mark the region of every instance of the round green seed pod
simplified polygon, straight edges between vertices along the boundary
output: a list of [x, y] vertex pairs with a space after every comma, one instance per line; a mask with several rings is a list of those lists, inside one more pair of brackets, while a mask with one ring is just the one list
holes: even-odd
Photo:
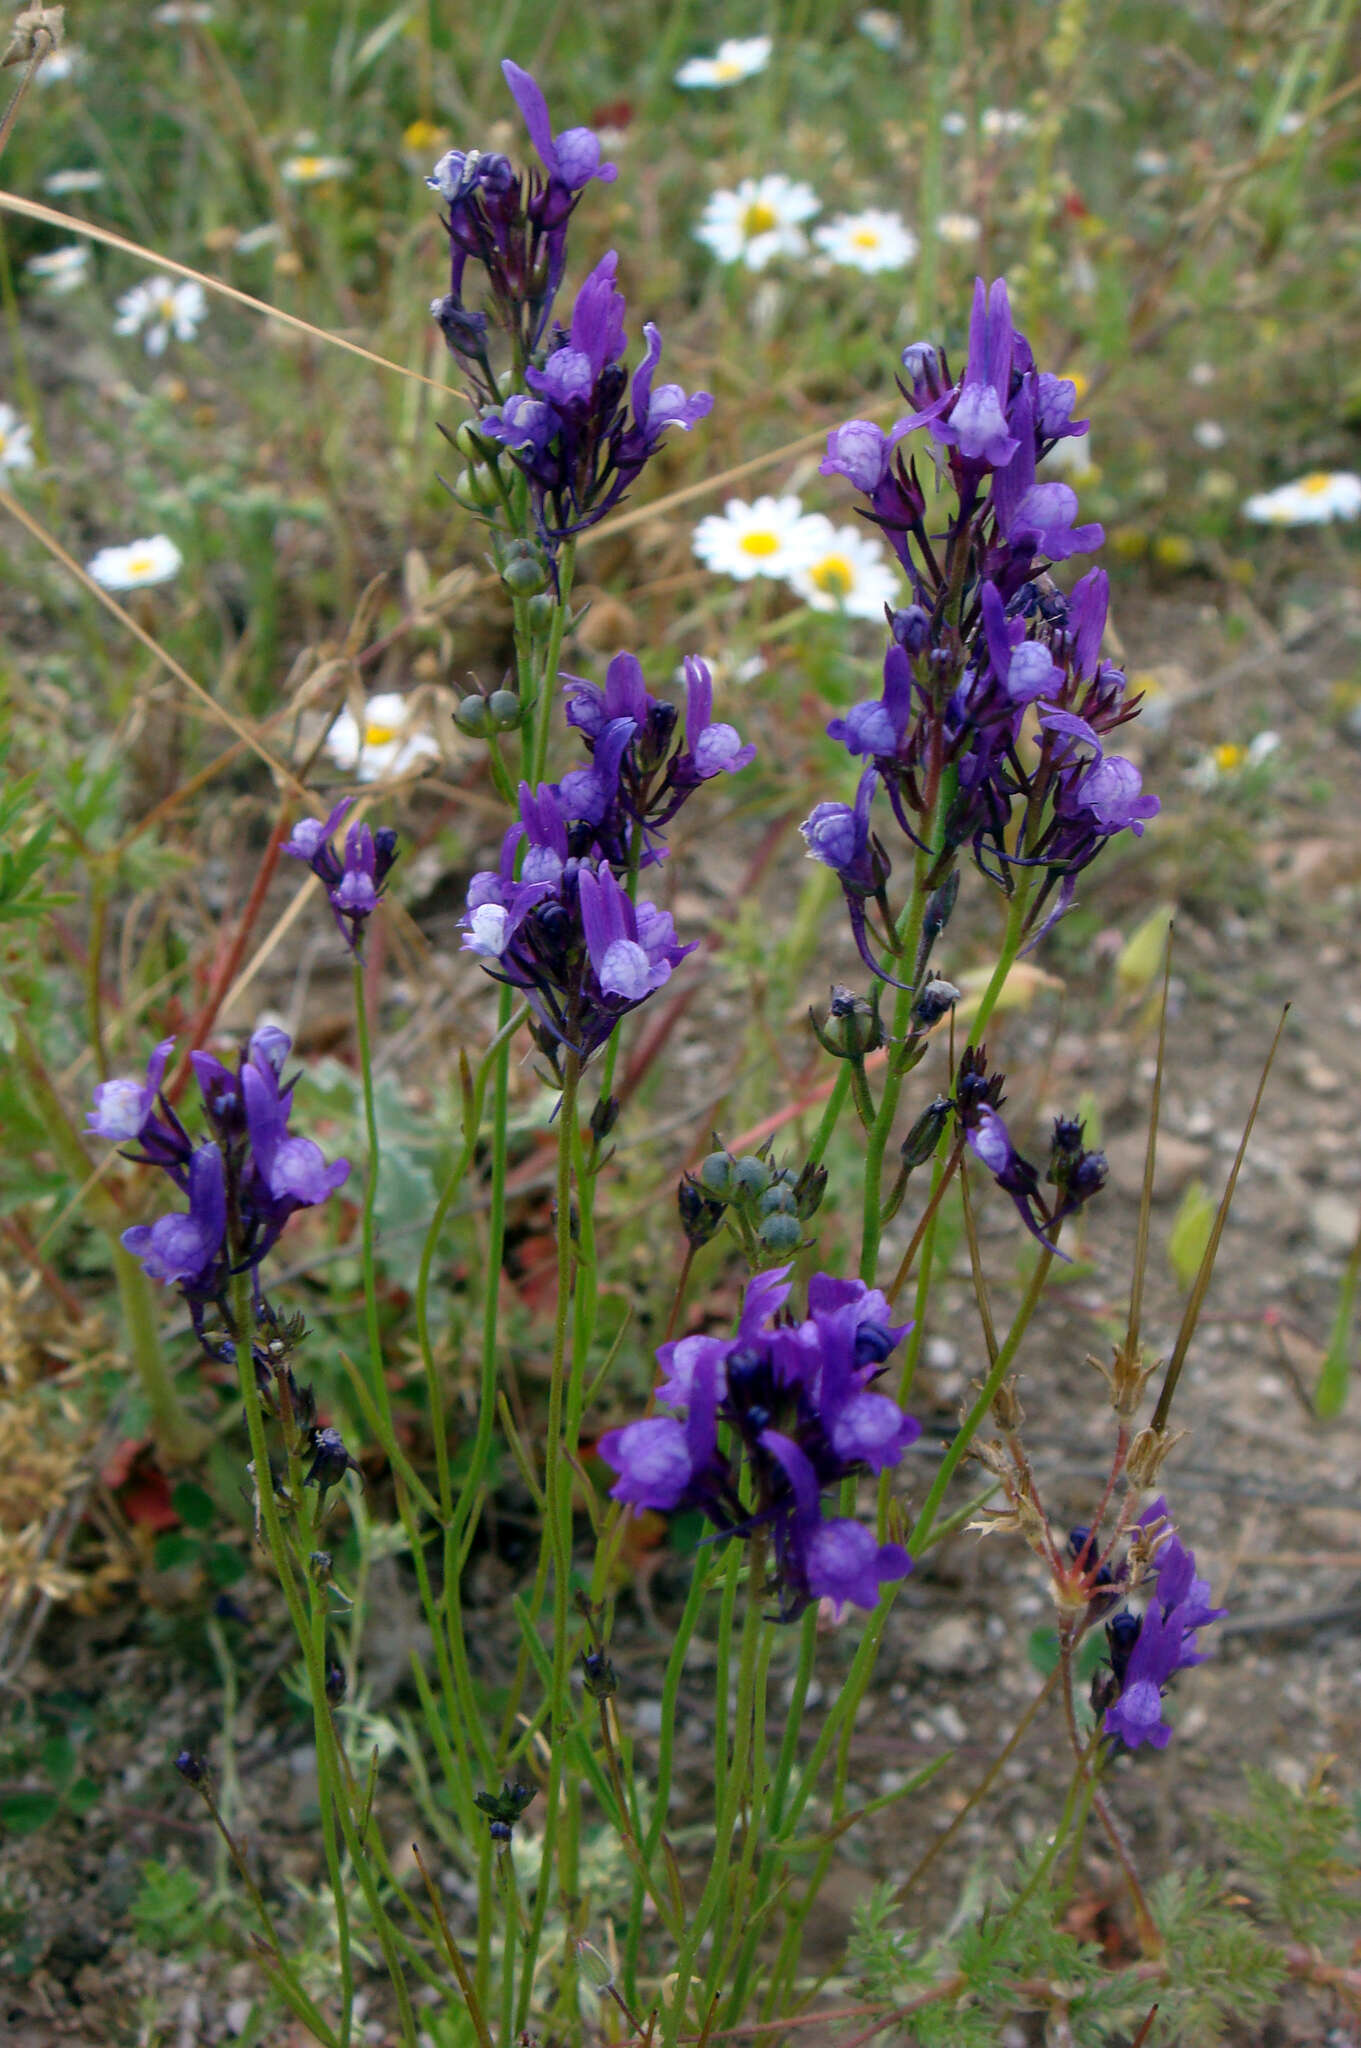
[[500, 732], [514, 731], [522, 723], [524, 712], [522, 701], [515, 692], [504, 689], [493, 691], [487, 701], [487, 709], [493, 730]]
[[794, 1251], [801, 1241], [801, 1225], [796, 1217], [781, 1213], [765, 1216], [758, 1228], [757, 1235], [760, 1242], [766, 1249], [781, 1253]]
[[698, 1178], [703, 1187], [711, 1194], [725, 1198], [731, 1194], [733, 1186], [733, 1161], [725, 1151], [716, 1151], [705, 1158], [698, 1170]]
[[461, 732], [470, 737], [477, 738], [486, 738], [493, 729], [487, 702], [481, 695], [472, 694], [461, 700], [453, 713], [454, 721]]
[[771, 1170], [767, 1163], [754, 1155], [747, 1155], [736, 1162], [734, 1169], [734, 1183], [738, 1192], [752, 1198], [759, 1197], [770, 1184]]

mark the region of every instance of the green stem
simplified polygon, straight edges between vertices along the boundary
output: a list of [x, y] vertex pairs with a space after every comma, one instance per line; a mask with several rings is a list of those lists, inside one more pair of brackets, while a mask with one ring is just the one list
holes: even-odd
[[1358, 1283], [1361, 1278], [1361, 1228], [1360, 1226], [1341, 1279], [1337, 1307], [1329, 1342], [1315, 1392], [1315, 1412], [1322, 1420], [1331, 1420], [1340, 1415], [1345, 1404], [1350, 1374], [1350, 1354], [1352, 1322]]
[[[714, 1852], [705, 1886], [680, 1953], [662, 2031], [662, 2048], [675, 2048], [684, 2023], [695, 1962], [702, 1939], [712, 1924], [716, 1932], [715, 1950], [721, 1949], [730, 1921], [717, 1921], [720, 1905], [731, 1900], [735, 1839], [743, 1801], [752, 1798], [749, 1777], [754, 1745], [764, 1746], [764, 1727], [757, 1728], [757, 1716], [764, 1706], [765, 1680], [772, 1639], [772, 1624], [764, 1619], [765, 1546], [763, 1530], [752, 1537], [747, 1550], [748, 1588], [740, 1651], [737, 1694], [733, 1725], [733, 1751], [718, 1804]], [[740, 1868], [743, 1880], [748, 1871], [756, 1830], [753, 1804]]]
[[580, 1072], [579, 1056], [570, 1047], [564, 1054], [563, 1089], [560, 1101], [556, 1184], [558, 1276], [545, 1452], [545, 1550], [552, 1554], [553, 1628], [549, 1779], [539, 1873], [530, 1925], [525, 1941], [516, 2025], [519, 2032], [528, 2027], [535, 1965], [544, 1925], [556, 1850], [568, 1736], [574, 1715], [570, 1684], [571, 1653], [570, 1592], [572, 1557], [572, 1466], [566, 1453], [565, 1426], [569, 1402], [569, 1336], [572, 1329], [574, 1254], [572, 1231], [573, 1160], [578, 1146], [577, 1101]]
[[391, 1412], [385, 1373], [376, 1281], [375, 1238], [375, 1215], [381, 1163], [381, 1149], [377, 1123], [364, 962], [358, 954], [352, 963], [357, 1039], [363, 1097], [367, 1152], [365, 1182], [361, 1214], [361, 1252], [371, 1389], [390, 1431]]

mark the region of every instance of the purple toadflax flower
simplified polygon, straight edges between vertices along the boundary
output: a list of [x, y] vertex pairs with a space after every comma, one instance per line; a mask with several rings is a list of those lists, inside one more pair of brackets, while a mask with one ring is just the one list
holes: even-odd
[[1139, 1518], [1137, 1525], [1152, 1548], [1155, 1575], [1152, 1590], [1142, 1616], [1124, 1609], [1106, 1624], [1112, 1672], [1103, 1689], [1116, 1695], [1105, 1704], [1104, 1731], [1131, 1751], [1145, 1743], [1158, 1750], [1166, 1747], [1173, 1731], [1163, 1717], [1163, 1694], [1175, 1673], [1204, 1661], [1204, 1653], [1195, 1648], [1198, 1631], [1226, 1614], [1228, 1609], [1211, 1607], [1209, 1582], [1196, 1576], [1194, 1553], [1183, 1545], [1169, 1522], [1166, 1501], [1160, 1495]]
[[1057, 1191], [1051, 1204], [1043, 1198], [1039, 1170], [1019, 1153], [1000, 1114], [1005, 1076], [988, 1072], [986, 1047], [966, 1047], [956, 1078], [954, 1104], [958, 1128], [971, 1153], [1012, 1200], [1027, 1229], [1047, 1250], [1055, 1251], [1059, 1226], [1094, 1197], [1105, 1184], [1108, 1168], [1104, 1153], [1084, 1146], [1084, 1126], [1080, 1120], [1059, 1117], [1055, 1122], [1046, 1179]]
[[343, 862], [330, 843], [355, 799], [345, 797], [324, 821], [309, 817], [298, 822], [281, 851], [306, 863], [324, 886], [337, 927], [352, 953], [359, 954], [367, 921], [376, 908], [397, 855], [397, 832], [388, 826], [374, 832], [363, 822], [350, 826], [345, 837]]
[[99, 1084], [88, 1126], [92, 1134], [136, 1147], [124, 1155], [138, 1162], [158, 1166], [188, 1202], [188, 1208], [124, 1231], [122, 1241], [154, 1280], [181, 1288], [201, 1342], [213, 1357], [231, 1356], [231, 1344], [208, 1338], [207, 1312], [212, 1307], [231, 1330], [230, 1285], [232, 1274], [249, 1268], [260, 1317], [272, 1326], [275, 1320], [260, 1290], [260, 1268], [293, 1213], [325, 1202], [347, 1179], [350, 1165], [344, 1159], [328, 1163], [315, 1141], [290, 1131], [293, 1085], [281, 1079], [292, 1041], [282, 1029], [268, 1024], [255, 1031], [232, 1067], [201, 1049], [190, 1054], [209, 1136], [197, 1145], [160, 1089], [173, 1040], [162, 1041], [150, 1059], [146, 1081], [117, 1080]]
[[648, 693], [637, 657], [622, 651], [609, 663], [603, 688], [582, 678], [567, 676], [568, 723], [579, 730], [592, 757], [590, 767], [568, 772], [557, 787], [558, 798], [570, 818], [589, 826], [594, 851], [618, 866], [627, 866], [635, 856], [645, 866], [662, 857], [655, 838], [701, 784], [721, 774], [740, 771], [755, 758], [755, 746], [743, 743], [735, 728], [712, 718], [712, 676], [699, 657], [685, 656], [686, 700], [683, 734], [677, 734], [678, 709]]
[[535, 396], [522, 402], [518, 394], [483, 409], [474, 429], [484, 440], [501, 445], [528, 480], [539, 536], [549, 547], [599, 522], [619, 501], [660, 447], [669, 427], [689, 431], [713, 409], [710, 393], [686, 394], [677, 384], [653, 385], [661, 351], [661, 335], [652, 323], [644, 323], [645, 354], [630, 383], [622, 362], [626, 345], [624, 297], [616, 287], [617, 255], [609, 251], [583, 282], [574, 304], [569, 331], [556, 330], [550, 347], [525, 368], [525, 380]]
[[807, 1317], [799, 1323], [778, 1320], [791, 1292], [786, 1266], [758, 1276], [748, 1284], [735, 1337], [691, 1336], [662, 1345], [656, 1354], [663, 1373], [655, 1398], [666, 1412], [610, 1430], [599, 1440], [599, 1453], [617, 1475], [612, 1494], [643, 1512], [698, 1508], [720, 1533], [747, 1539], [760, 1530], [770, 1534], [780, 1620], [793, 1620], [815, 1599], [874, 1609], [883, 1584], [905, 1577], [912, 1562], [900, 1544], [878, 1542], [872, 1531], [850, 1518], [823, 1515], [823, 1495], [846, 1478], [895, 1466], [920, 1433], [920, 1425], [873, 1385], [908, 1326], [892, 1326], [885, 1296], [861, 1283], [817, 1275], [809, 1282]]
[[519, 790], [521, 821], [504, 835], [498, 869], [478, 872], [470, 884], [462, 923], [464, 950], [481, 956], [490, 974], [527, 994], [536, 1022], [535, 1039], [556, 1070], [562, 1046], [573, 1049], [583, 1061], [607, 1041], [620, 1019], [662, 985], [695, 944], [679, 944], [671, 916], [648, 899], [633, 903], [599, 852], [573, 852], [569, 835], [570, 805], [547, 783], [533, 791], [523, 782]]
[[602, 162], [599, 139], [587, 128], [574, 128], [554, 136], [543, 93], [528, 72], [506, 59], [501, 69], [544, 168], [518, 174], [504, 155], [476, 150], [451, 150], [441, 157], [427, 181], [446, 203], [451, 260], [451, 291], [431, 307], [451, 349], [459, 355], [485, 397], [494, 401], [499, 392], [488, 354], [488, 313], [465, 306], [463, 292], [466, 267], [471, 259], [483, 270], [491, 316], [510, 339], [517, 362], [527, 362], [546, 331], [565, 270], [567, 227], [584, 188], [594, 180], [610, 183], [618, 175], [614, 165]]
[[[1075, 385], [1037, 367], [1027, 340], [1014, 326], [1005, 283], [976, 281], [965, 372], [955, 379], [944, 353], [923, 342], [904, 350], [902, 387], [914, 409], [887, 432], [867, 420], [852, 420], [831, 431], [822, 471], [848, 479], [896, 552], [912, 587], [913, 603], [892, 615], [882, 694], [830, 722], [829, 733], [876, 770], [896, 820], [912, 845], [933, 855], [928, 886], [939, 887], [967, 845], [981, 871], [1011, 895], [1029, 868], [1042, 871], [1029, 888], [1025, 927], [1034, 941], [1070, 906], [1076, 876], [1117, 832], [1138, 832], [1157, 809], [1130, 761], [1107, 751], [1107, 734], [1138, 712], [1121, 671], [1099, 657], [1109, 589], [1103, 572], [1092, 570], [1066, 595], [1047, 578], [1047, 565], [1100, 546], [1102, 528], [1077, 522], [1077, 499], [1069, 484], [1045, 479], [1038, 466], [1059, 441], [1087, 431], [1072, 415]], [[916, 430], [926, 430], [936, 466], [949, 474], [957, 505], [944, 533], [927, 529], [925, 496], [906, 442]]]

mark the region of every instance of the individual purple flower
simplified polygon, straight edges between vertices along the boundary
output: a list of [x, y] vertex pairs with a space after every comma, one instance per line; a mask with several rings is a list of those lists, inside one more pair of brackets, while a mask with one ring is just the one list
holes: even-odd
[[154, 1111], [170, 1053], [176, 1043], [172, 1037], [158, 1043], [150, 1056], [144, 1082], [133, 1078], [113, 1078], [95, 1086], [92, 1109], [87, 1115], [87, 1132], [115, 1143], [136, 1142]]
[[[994, 470], [1005, 468], [1020, 445], [1008, 419], [1014, 335], [1006, 283], [1000, 277], [987, 289], [981, 279], [976, 280], [966, 370], [953, 404], [929, 420], [930, 433], [940, 444], [956, 449], [963, 460]], [[911, 423], [924, 423], [920, 414]]]
[[1105, 531], [1098, 523], [1074, 526], [1079, 501], [1071, 486], [1058, 481], [1036, 482], [1036, 440], [1034, 407], [1025, 381], [1012, 407], [1011, 424], [1017, 443], [1014, 455], [995, 475], [991, 498], [998, 529], [1012, 548], [1023, 552], [1028, 563], [1036, 553], [1052, 560], [1063, 560], [1076, 553], [1090, 552], [1102, 545]]
[[697, 657], [685, 656], [683, 664], [687, 690], [685, 722], [685, 749], [673, 772], [673, 780], [678, 788], [707, 780], [722, 773], [736, 773], [756, 759], [756, 746], [751, 743], [744, 744], [734, 726], [712, 719], [712, 675], [706, 663]]
[[323, 1203], [347, 1181], [350, 1163], [343, 1159], [328, 1164], [314, 1139], [290, 1134], [291, 1090], [281, 1093], [276, 1073], [267, 1065], [248, 1062], [242, 1069], [241, 1083], [253, 1166], [273, 1203], [285, 1206], [289, 1212]]
[[148, 1277], [168, 1285], [178, 1283], [190, 1293], [215, 1292], [218, 1284], [225, 1284], [225, 1241], [227, 1217], [227, 1194], [222, 1151], [216, 1143], [207, 1143], [194, 1150], [188, 1168], [189, 1211], [169, 1214], [148, 1225], [133, 1226], [122, 1233], [122, 1244], [142, 1265]]
[[376, 908], [397, 855], [397, 833], [386, 826], [373, 833], [365, 822], [350, 826], [346, 834], [343, 862], [331, 842], [354, 798], [342, 799], [324, 821], [313, 818], [301, 819], [281, 849], [285, 854], [305, 862], [324, 886], [336, 924], [352, 953], [359, 954], [367, 921]]
[[677, 738], [677, 707], [648, 693], [637, 657], [622, 651], [609, 663], [604, 688], [579, 677], [567, 677], [568, 722], [582, 733], [592, 757], [590, 768], [569, 771], [557, 786], [558, 799], [571, 818], [583, 820], [593, 828], [592, 852], [616, 865], [647, 865], [663, 856], [657, 836], [701, 785], [721, 773], [740, 771], [755, 757], [755, 746], [744, 744], [733, 726], [712, 719], [712, 678], [707, 665], [696, 657], [685, 656], [686, 706], [683, 737]]
[[1194, 1554], [1183, 1545], [1168, 1522], [1166, 1503], [1160, 1496], [1139, 1519], [1140, 1527], [1153, 1542], [1157, 1577], [1142, 1617], [1125, 1612], [1107, 1624], [1112, 1679], [1119, 1692], [1106, 1709], [1103, 1724], [1106, 1734], [1117, 1737], [1126, 1748], [1134, 1749], [1145, 1743], [1158, 1750], [1167, 1747], [1172, 1731], [1163, 1714], [1163, 1694], [1175, 1673], [1204, 1661], [1204, 1654], [1196, 1646], [1198, 1631], [1227, 1614], [1227, 1609], [1211, 1607], [1209, 1583], [1196, 1575]]
[[892, 1326], [885, 1297], [861, 1283], [817, 1275], [809, 1285], [809, 1313], [799, 1324], [779, 1320], [790, 1292], [787, 1266], [758, 1276], [748, 1284], [736, 1333], [730, 1340], [697, 1335], [665, 1344], [656, 1354], [663, 1373], [655, 1398], [667, 1412], [608, 1432], [599, 1443], [600, 1454], [617, 1474], [612, 1494], [635, 1508], [667, 1513], [697, 1507], [720, 1532], [745, 1539], [762, 1528], [770, 1530], [781, 1619], [791, 1620], [815, 1598], [873, 1608], [883, 1583], [906, 1575], [911, 1561], [899, 1545], [879, 1545], [870, 1531], [845, 1518], [823, 1518], [823, 1497], [847, 1477], [894, 1467], [921, 1431], [917, 1421], [871, 1387], [908, 1326]]
[[531, 140], [550, 177], [559, 180], [571, 194], [577, 192], [594, 179], [608, 183], [617, 179], [617, 167], [610, 163], [602, 163], [600, 139], [587, 127], [570, 128], [554, 136], [543, 92], [531, 75], [508, 58], [502, 61], [502, 72], [523, 119]]
[[549, 351], [526, 366], [525, 378], [545, 411], [532, 415], [508, 401], [484, 408], [477, 429], [501, 444], [528, 480], [539, 536], [550, 555], [563, 539], [596, 524], [617, 504], [661, 446], [668, 428], [689, 431], [713, 409], [710, 393], [687, 394], [675, 383], [653, 387], [662, 341], [654, 324], [644, 325], [645, 353], [629, 385], [622, 361], [626, 349], [625, 302], [616, 285], [617, 255], [611, 251], [601, 258], [578, 291], [567, 333], [558, 328]]
[[668, 981], [673, 968], [695, 945], [679, 946], [670, 914], [645, 901], [635, 906], [606, 863], [595, 874], [583, 868], [578, 883], [582, 925], [588, 959], [603, 995], [616, 997], [633, 1006]]

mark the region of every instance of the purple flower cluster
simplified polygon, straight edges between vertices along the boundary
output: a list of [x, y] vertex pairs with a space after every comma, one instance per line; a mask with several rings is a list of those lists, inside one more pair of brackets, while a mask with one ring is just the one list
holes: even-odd
[[1101, 1190], [1109, 1172], [1105, 1153], [1085, 1147], [1083, 1122], [1061, 1117], [1055, 1119], [1045, 1180], [1056, 1191], [1051, 1202], [1043, 1196], [1039, 1170], [1017, 1151], [1000, 1113], [1006, 1076], [988, 1073], [986, 1047], [966, 1048], [956, 1080], [954, 1103], [958, 1126], [970, 1151], [1012, 1200], [1027, 1229], [1047, 1249], [1053, 1250], [1059, 1226]]
[[292, 1040], [277, 1026], [263, 1026], [253, 1034], [233, 1069], [203, 1050], [190, 1054], [209, 1136], [196, 1144], [161, 1090], [174, 1039], [162, 1040], [149, 1059], [145, 1080], [115, 1078], [97, 1086], [86, 1129], [93, 1135], [134, 1149], [125, 1156], [161, 1168], [189, 1206], [123, 1232], [122, 1241], [152, 1279], [179, 1286], [192, 1310], [196, 1331], [204, 1338], [206, 1309], [214, 1304], [228, 1324], [230, 1274], [249, 1267], [259, 1297], [259, 1268], [294, 1212], [321, 1204], [347, 1180], [350, 1164], [342, 1159], [328, 1164], [315, 1141], [290, 1132], [293, 1086], [282, 1079]]
[[[879, 974], [866, 940], [866, 903], [874, 901], [892, 935], [886, 888], [892, 862], [870, 827], [870, 808], [880, 786], [906, 839], [934, 856], [933, 885], [944, 878], [961, 847], [969, 845], [981, 870], [1011, 894], [1017, 868], [1044, 871], [1027, 916], [1032, 927], [1052, 897], [1046, 927], [1070, 905], [1077, 875], [1119, 831], [1139, 833], [1159, 808], [1131, 760], [1106, 750], [1110, 734], [1138, 712], [1122, 671], [1100, 657], [1109, 597], [1104, 571], [1088, 571], [1065, 596], [1044, 573], [1048, 564], [1100, 546], [1101, 526], [1076, 524], [1077, 496], [1065, 482], [1037, 482], [1037, 463], [1062, 439], [1087, 432], [1071, 415], [1075, 385], [1036, 368], [1030, 346], [1012, 324], [1005, 283], [978, 280], [964, 375], [953, 380], [944, 355], [924, 344], [904, 351], [905, 391], [915, 408], [888, 433], [868, 421], [852, 421], [832, 432], [822, 472], [847, 477], [866, 498], [865, 515], [882, 528], [911, 583], [913, 603], [891, 615], [882, 694], [832, 721], [828, 732], [866, 765], [856, 805], [820, 804], [803, 828], [810, 855], [833, 868], [842, 882], [861, 954]], [[958, 501], [945, 534], [930, 534], [915, 460], [905, 464], [900, 442], [917, 428], [927, 430]]]
[[374, 832], [363, 822], [351, 826], [346, 833], [343, 862], [330, 843], [355, 799], [348, 797], [339, 802], [324, 821], [313, 818], [300, 819], [281, 851], [306, 863], [324, 886], [338, 929], [353, 953], [359, 953], [367, 920], [375, 910], [397, 855], [397, 832], [386, 826]]
[[611, 1430], [599, 1442], [600, 1455], [618, 1475], [611, 1493], [641, 1511], [699, 1510], [722, 1534], [747, 1539], [759, 1530], [770, 1532], [780, 1619], [793, 1620], [816, 1598], [873, 1610], [883, 1584], [906, 1576], [912, 1561], [899, 1543], [878, 1543], [873, 1531], [851, 1518], [823, 1516], [823, 1494], [849, 1477], [895, 1466], [920, 1433], [920, 1425], [873, 1385], [908, 1326], [891, 1326], [885, 1296], [861, 1282], [816, 1275], [808, 1285], [809, 1315], [801, 1323], [777, 1320], [791, 1292], [786, 1265], [749, 1282], [735, 1337], [726, 1340], [699, 1334], [662, 1345], [656, 1354], [664, 1374], [655, 1396], [664, 1413]]
[[462, 920], [463, 949], [482, 957], [491, 975], [526, 993], [537, 1021], [536, 1040], [556, 1069], [561, 1046], [575, 1050], [583, 1060], [605, 1043], [620, 1019], [667, 981], [674, 966], [695, 947], [678, 943], [671, 916], [648, 899], [634, 901], [618, 877], [664, 857], [658, 833], [703, 782], [747, 766], [756, 753], [731, 726], [712, 719], [712, 680], [706, 664], [690, 656], [685, 661], [687, 696], [683, 733], [676, 707], [650, 696], [637, 658], [622, 652], [609, 663], [604, 688], [579, 678], [568, 678], [568, 721], [582, 734], [590, 765], [567, 772], [558, 784], [519, 785], [519, 820], [503, 838], [498, 868], [473, 875]]
[[1196, 1649], [1197, 1632], [1225, 1615], [1228, 1609], [1211, 1607], [1209, 1582], [1197, 1576], [1194, 1553], [1182, 1544], [1171, 1525], [1165, 1499], [1160, 1495], [1137, 1520], [1153, 1552], [1153, 1586], [1142, 1615], [1124, 1608], [1106, 1624], [1111, 1671], [1103, 1686], [1105, 1732], [1132, 1750], [1145, 1743], [1159, 1750], [1166, 1747], [1173, 1731], [1163, 1717], [1163, 1694], [1176, 1672], [1204, 1661], [1204, 1653]]
[[[586, 184], [615, 178], [615, 166], [601, 163], [599, 139], [585, 127], [554, 136], [542, 92], [528, 73], [507, 60], [502, 69], [544, 169], [518, 175], [504, 156], [473, 151], [448, 151], [427, 182], [447, 201], [452, 264], [450, 292], [431, 306], [433, 315], [469, 375], [480, 416], [471, 428], [484, 444], [503, 449], [528, 482], [536, 530], [550, 556], [557, 542], [598, 522], [619, 500], [658, 449], [668, 428], [690, 429], [712, 409], [711, 395], [655, 382], [662, 349], [659, 331], [644, 323], [645, 352], [630, 381], [624, 366], [626, 303], [616, 284], [617, 256], [608, 252], [578, 290], [568, 327], [549, 322], [565, 270], [567, 224]], [[510, 342], [513, 389], [504, 392], [488, 346], [491, 320]], [[471, 257], [483, 270], [487, 310], [469, 309], [464, 300], [465, 272]]]

